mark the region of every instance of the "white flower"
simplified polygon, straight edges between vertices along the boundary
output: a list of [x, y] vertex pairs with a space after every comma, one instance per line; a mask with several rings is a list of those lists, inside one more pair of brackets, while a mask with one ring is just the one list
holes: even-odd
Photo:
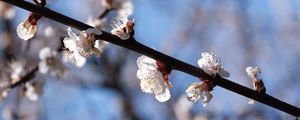
[[37, 101], [39, 96], [38, 95], [33, 85], [29, 83], [25, 83], [25, 89], [26, 87], [25, 95], [29, 100], [33, 101]]
[[250, 66], [246, 68], [246, 71], [248, 75], [249, 76], [253, 79], [257, 78], [259, 73], [262, 71], [258, 68], [260, 67], [256, 67]]
[[35, 34], [37, 29], [36, 25], [32, 25], [29, 21], [28, 19], [20, 23], [17, 27], [17, 34], [19, 37], [20, 38], [26, 41], [31, 38], [34, 37]]
[[12, 71], [10, 75], [10, 77], [12, 81], [11, 80], [12, 84], [13, 84], [17, 82], [21, 79], [21, 74], [24, 70], [24, 68], [23, 64], [19, 61], [12, 61], [9, 65], [9, 66]]
[[[251, 77], [253, 86], [253, 89], [259, 93], [259, 94], [267, 92], [266, 91], [266, 89], [263, 82], [258, 76], [258, 75], [261, 71], [259, 67], [256, 67], [250, 66], [246, 68], [246, 71], [248, 75], [249, 76]], [[255, 102], [255, 100], [249, 98], [248, 104], [254, 104]]]
[[45, 47], [40, 50], [39, 56], [41, 60], [39, 64], [39, 70], [40, 72], [45, 74], [48, 73], [53, 76], [58, 77], [63, 77], [64, 73], [66, 72], [66, 68], [65, 67], [61, 61], [58, 57], [58, 56], [57, 52], [53, 51], [51, 51], [49, 47]]
[[133, 30], [134, 22], [134, 20], [128, 20], [128, 16], [126, 15], [122, 15], [118, 17], [114, 20], [112, 25], [111, 25], [113, 29], [112, 29], [111, 33], [117, 36], [123, 40], [126, 40], [130, 38], [130, 34]]
[[81, 67], [85, 64], [86, 60], [86, 58], [90, 56], [91, 55], [95, 54], [96, 56], [100, 56], [102, 52], [102, 49], [98, 49], [100, 48], [98, 44], [96, 47], [96, 41], [94, 35], [101, 35], [102, 33], [101, 31], [95, 28], [88, 29], [85, 31], [80, 32], [79, 36], [72, 32], [71, 28], [68, 28], [68, 33], [69, 37], [68, 37], [63, 40], [64, 46], [69, 49], [69, 56], [67, 57], [69, 61], [75, 64], [77, 65], [75, 66]]
[[186, 91], [187, 95], [187, 98], [188, 100], [193, 102], [196, 103], [200, 100], [201, 100], [203, 106], [205, 107], [209, 102], [212, 98], [213, 97], [211, 93], [207, 91], [204, 90], [204, 83], [202, 82], [200, 83], [194, 83], [190, 85], [189, 86]]
[[156, 61], [150, 58], [145, 56], [142, 56], [138, 58], [137, 63], [139, 70], [138, 68], [137, 75], [138, 79], [140, 79], [140, 86], [142, 91], [146, 93], [153, 94], [154, 94], [156, 99], [160, 102], [164, 102], [170, 99], [171, 96], [170, 93], [169, 89], [165, 83], [164, 83], [162, 74], [157, 68]]
[[220, 60], [213, 51], [209, 53], [205, 52], [201, 54], [202, 56], [203, 57], [198, 60], [198, 65], [207, 73], [213, 76], [215, 76], [217, 73], [223, 77], [228, 77], [230, 76], [229, 72], [226, 71], [222, 66]]

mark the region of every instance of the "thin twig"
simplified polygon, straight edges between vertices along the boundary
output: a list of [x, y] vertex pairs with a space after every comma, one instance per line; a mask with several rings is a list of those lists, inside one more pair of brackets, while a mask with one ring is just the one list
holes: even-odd
[[[233, 82], [227, 79], [219, 77], [217, 78], [213, 78], [207, 74], [201, 69], [186, 63], [164, 54], [154, 50], [146, 46], [139, 43], [133, 38], [125, 41], [118, 38], [118, 37], [111, 34], [103, 31], [103, 34], [99, 36], [95, 36], [99, 39], [104, 40], [123, 47], [130, 49], [134, 51], [148, 56], [152, 58], [160, 61], [164, 63], [168, 63], [172, 68], [186, 73], [194, 76], [198, 78], [204, 78], [208, 80], [215, 80], [217, 85], [231, 91], [239, 94], [253, 99], [262, 103], [270, 106], [287, 113], [292, 115], [298, 117], [300, 116], [300, 109], [296, 107], [286, 103], [266, 94], [259, 94], [253, 90]], [[21, 0], [1, 0], [3, 1], [22, 8], [41, 15], [48, 18], [69, 26], [76, 28], [80, 30], [84, 30], [88, 28], [93, 28], [88, 25], [66, 16], [51, 10], [47, 8], [43, 8], [25, 1]]]
[[113, 10], [114, 9], [105, 9], [105, 11], [97, 18], [101, 19], [105, 18], [104, 17], [108, 15], [109, 12]]
[[21, 79], [17, 82], [9, 86], [10, 89], [14, 88], [22, 84], [26, 83], [26, 82], [31, 80], [31, 79], [35, 77], [35, 75], [38, 70], [38, 66], [35, 66], [32, 70], [25, 75], [26, 76], [21, 77]]

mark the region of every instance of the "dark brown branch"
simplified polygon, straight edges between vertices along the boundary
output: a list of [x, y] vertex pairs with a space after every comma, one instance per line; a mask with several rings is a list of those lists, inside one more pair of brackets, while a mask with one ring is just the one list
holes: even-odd
[[[95, 36], [99, 39], [104, 40], [123, 47], [127, 48], [155, 59], [172, 66], [172, 68], [186, 73], [194, 76], [198, 78], [204, 78], [210, 80], [214, 79], [207, 74], [201, 69], [176, 59], [154, 50], [137, 42], [134, 38], [125, 41], [118, 38], [118, 37], [111, 34], [103, 31], [103, 34], [99, 36]], [[216, 84], [221, 87], [244, 96], [248, 97], [265, 104], [292, 115], [298, 117], [300, 116], [300, 109], [296, 107], [286, 103], [266, 94], [259, 94], [253, 90], [233, 82], [227, 79], [223, 78], [215, 78]], [[48, 18], [69, 26], [76, 28], [80, 30], [84, 30], [92, 27], [76, 20], [53, 11], [47, 8], [43, 8], [25, 1], [21, 0], [1, 0], [3, 1], [41, 15]]]

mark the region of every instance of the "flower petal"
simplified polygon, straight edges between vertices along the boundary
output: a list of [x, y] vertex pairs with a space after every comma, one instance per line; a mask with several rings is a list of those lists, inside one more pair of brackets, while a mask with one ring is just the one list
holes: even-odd
[[212, 95], [210, 92], [203, 92], [203, 96], [201, 98], [202, 103], [203, 107], [207, 107], [205, 106], [209, 103], [213, 96]]
[[17, 26], [17, 31], [16, 29], [18, 37], [26, 41], [33, 37], [34, 37], [34, 36], [36, 32], [36, 25], [32, 25], [26, 20], [22, 22]]
[[39, 71], [42, 73], [47, 73], [49, 69], [49, 67], [46, 62], [47, 61], [41, 61], [39, 64]]
[[39, 53], [39, 58], [42, 60], [44, 60], [52, 56], [51, 53], [51, 51], [49, 47], [45, 47], [41, 49]]
[[156, 61], [153, 59], [143, 55], [144, 56], [139, 57], [137, 60], [137, 64], [138, 68], [145, 68], [151, 70], [156, 70], [157, 68]]
[[74, 40], [70, 38], [65, 38], [63, 41], [65, 47], [69, 49], [71, 51], [75, 51], [76, 49], [76, 44], [75, 40]]
[[160, 93], [155, 95], [155, 98], [160, 102], [165, 102], [169, 100], [171, 96], [169, 89], [165, 88], [164, 92]]
[[68, 27], [67, 31], [68, 29], [68, 34], [71, 39], [75, 40], [79, 40], [78, 36], [72, 31], [70, 27]]
[[74, 51], [74, 53], [75, 65], [78, 67], [82, 67], [86, 62], [86, 58], [82, 56], [76, 51]]

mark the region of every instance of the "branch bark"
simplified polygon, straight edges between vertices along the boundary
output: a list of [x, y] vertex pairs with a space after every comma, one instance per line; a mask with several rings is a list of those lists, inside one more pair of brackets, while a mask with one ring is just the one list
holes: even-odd
[[[279, 100], [267, 94], [259, 94], [253, 90], [221, 77], [213, 78], [207, 74], [201, 69], [192, 65], [186, 63], [164, 54], [139, 43], [133, 38], [131, 38], [128, 40], [122, 40], [117, 37], [102, 30], [103, 34], [95, 37], [98, 39], [101, 39], [126, 48], [147, 56], [172, 66], [173, 69], [189, 74], [198, 78], [203, 78], [209, 80], [215, 80], [217, 85], [233, 92], [255, 100], [287, 113], [296, 117], [300, 117], [300, 109], [294, 106]], [[46, 8], [38, 6], [23, 0], [1, 0], [3, 1], [19, 7], [38, 14], [66, 25], [72, 27], [76, 28], [80, 30], [85, 30], [92, 27], [88, 25], [76, 20]]]

